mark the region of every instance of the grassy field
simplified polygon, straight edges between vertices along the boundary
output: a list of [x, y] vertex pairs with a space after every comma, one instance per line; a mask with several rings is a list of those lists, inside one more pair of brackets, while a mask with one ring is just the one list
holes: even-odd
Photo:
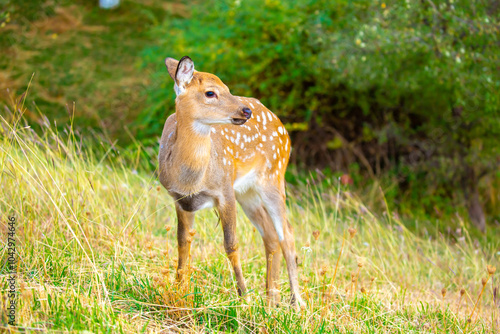
[[[141, 53], [144, 47], [154, 44], [149, 33], [151, 27], [167, 18], [187, 16], [187, 6], [181, 3], [155, 0], [142, 1], [122, 0], [120, 6], [113, 10], [100, 10], [97, 1], [70, 0], [44, 1], [35, 2], [28, 1], [6, 1], [12, 6], [0, 7], [0, 102], [10, 103], [11, 99], [23, 93], [31, 81], [32, 91], [27, 98], [28, 106], [33, 103], [50, 114], [52, 123], [66, 124], [71, 116], [68, 110], [73, 110], [77, 127], [91, 127], [102, 130], [127, 143], [131, 141], [128, 133], [122, 130], [127, 125], [134, 134], [140, 126], [130, 126], [144, 108], [146, 98], [145, 87], [161, 84], [150, 80], [152, 68], [141, 68]], [[38, 114], [27, 111], [26, 118], [34, 125], [41, 121]], [[158, 67], [164, 68], [163, 59], [158, 59]]]
[[[210, 332], [313, 333], [319, 332], [364, 333], [422, 332], [495, 333], [500, 329], [498, 288], [498, 272], [492, 275], [487, 272], [487, 265], [500, 267], [499, 242], [471, 238], [465, 223], [447, 234], [429, 230], [433, 225], [415, 220], [416, 233], [409, 231], [395, 213], [374, 214], [354, 195], [334, 182], [328, 186], [318, 186], [313, 178], [302, 186], [289, 189], [288, 212], [293, 225], [301, 264], [299, 268], [302, 293], [308, 307], [297, 313], [288, 306], [288, 285], [285, 269], [281, 275], [282, 305], [268, 309], [265, 299], [265, 261], [263, 245], [259, 235], [240, 210], [238, 217], [238, 233], [245, 277], [250, 291], [248, 301], [238, 299], [230, 265], [223, 249], [222, 230], [214, 212], [200, 212], [196, 218], [189, 284], [178, 286], [174, 280], [176, 261], [176, 230], [174, 204], [153, 173], [148, 172], [139, 143], [136, 149], [121, 150], [99, 137], [75, 133], [70, 125], [60, 134], [45, 118], [43, 135], [37, 135], [27, 124], [20, 112], [24, 110], [22, 99], [1, 117], [0, 150], [0, 238], [2, 266], [0, 273], [2, 330], [14, 332], [29, 331], [130, 333]], [[17, 292], [16, 327], [7, 326], [8, 288], [7, 254], [8, 216], [15, 216], [15, 240], [17, 263]]]
[[[90, 2], [62, 0], [26, 4], [21, 12], [11, 12], [11, 20], [1, 16], [0, 41], [0, 100], [7, 105], [0, 113], [0, 332], [58, 332], [131, 333], [211, 332], [312, 333], [321, 332], [362, 333], [426, 332], [437, 333], [495, 333], [500, 331], [500, 285], [497, 272], [489, 276], [487, 265], [500, 268], [499, 227], [490, 226], [488, 235], [481, 235], [458, 214], [433, 221], [420, 213], [399, 215], [392, 211], [377, 183], [363, 193], [339, 184], [339, 180], [314, 174], [308, 179], [292, 170], [288, 177], [294, 183], [288, 187], [288, 208], [300, 260], [300, 283], [307, 307], [298, 314], [288, 306], [288, 283], [284, 263], [281, 276], [282, 306], [267, 308], [265, 297], [265, 258], [262, 240], [240, 209], [238, 216], [238, 232], [244, 272], [249, 290], [249, 301], [238, 299], [231, 266], [224, 252], [222, 230], [213, 211], [199, 212], [195, 225], [189, 283], [180, 287], [174, 280], [177, 255], [175, 205], [151, 170], [151, 161], [156, 162], [155, 137], [146, 144], [134, 140], [134, 120], [145, 104], [144, 87], [166, 83], [150, 81], [152, 68], [140, 68], [140, 53], [150, 41], [149, 28], [172, 16], [189, 17], [189, 7], [178, 2], [124, 0], [118, 9], [106, 13]], [[17, 260], [16, 305], [16, 326], [8, 326], [8, 235], [13, 232]], [[27, 124], [43, 128], [37, 135]], [[7, 217], [15, 216], [14, 233]], [[102, 136], [86, 128], [102, 129]], [[129, 145], [125, 150], [116, 143]], [[38, 109], [51, 114], [46, 117]]]
[[[8, 0], [6, 6], [0, 6], [0, 110], [24, 93], [30, 82], [31, 88], [25, 102], [25, 116], [31, 126], [38, 131], [43, 120], [36, 108], [46, 113], [52, 123], [61, 132], [72, 117], [76, 131], [94, 131], [102, 133], [113, 142], [117, 141], [122, 146], [141, 147], [141, 163], [149, 157], [150, 169], [156, 165], [156, 147], [164, 119], [173, 108], [173, 102], [157, 114], [147, 112], [175, 95], [172, 88], [172, 82], [163, 64], [165, 56], [183, 57], [183, 52], [174, 52], [175, 48], [159, 37], [164, 22], [179, 18], [189, 21], [197, 2], [187, 2], [151, 0], [144, 1], [122, 0], [118, 8], [111, 10], [101, 10], [96, 2], [80, 0], [45, 0], [37, 2]], [[425, 225], [434, 238], [439, 230], [448, 234], [460, 227], [462, 217], [467, 217], [467, 211], [460, 188], [435, 175], [424, 182], [415, 181], [422, 175], [417, 168], [382, 171], [377, 179], [370, 177], [363, 166], [354, 163], [347, 168], [334, 167], [332, 171], [321, 170], [314, 178], [349, 172], [354, 181], [356, 194], [361, 197], [365, 205], [379, 212], [385, 209], [384, 194], [388, 199], [388, 204], [404, 221], [404, 225], [415, 231]], [[493, 242], [500, 237], [500, 217], [498, 213], [500, 174], [493, 173], [480, 180], [481, 198], [488, 216], [488, 241]], [[304, 183], [304, 175], [289, 173], [286, 179], [293, 184]], [[236, 95], [246, 93], [240, 87], [230, 85]], [[469, 231], [472, 238], [484, 238], [474, 229]], [[295, 131], [294, 145], [305, 138]], [[252, 96], [260, 98], [258, 91], [251, 91]], [[297, 155], [298, 163], [307, 160]], [[222, 80], [238, 78], [226, 75]], [[242, 64], [248, 71], [252, 64]], [[281, 116], [282, 110], [272, 110]], [[295, 145], [295, 152], [299, 152], [299, 145]], [[171, 35], [165, 30], [165, 36]]]

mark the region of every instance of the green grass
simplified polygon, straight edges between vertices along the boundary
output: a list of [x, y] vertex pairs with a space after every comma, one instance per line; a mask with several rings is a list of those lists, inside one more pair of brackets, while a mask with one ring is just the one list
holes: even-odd
[[[65, 0], [32, 2], [7, 0], [7, 6], [0, 6], [0, 23], [5, 23], [0, 29], [0, 102], [10, 102], [25, 91], [28, 83], [34, 74], [31, 85], [36, 89], [28, 97], [27, 104], [35, 103], [43, 110], [50, 111], [51, 121], [61, 125], [67, 123], [74, 112], [76, 119], [75, 128], [91, 127], [104, 130], [122, 142], [130, 143], [130, 137], [122, 128], [129, 125], [131, 133], [137, 130], [137, 126], [130, 127], [144, 107], [146, 97], [144, 88], [161, 84], [150, 80], [151, 68], [140, 68], [140, 55], [144, 47], [154, 44], [149, 34], [150, 28], [165, 19], [187, 15], [187, 6], [177, 2], [153, 0], [145, 1], [122, 0], [118, 8], [111, 10], [100, 9], [97, 1], [75, 1]], [[26, 116], [34, 126], [41, 121], [38, 114], [28, 112]], [[163, 59], [158, 59], [158, 64], [162, 65]], [[2, 18], [8, 13], [9, 20]]]
[[[169, 44], [161, 48], [154, 27], [175, 17], [192, 18], [190, 11], [198, 2], [122, 0], [117, 10], [103, 10], [97, 7], [97, 1], [69, 0], [20, 1], [8, 0], [0, 8], [0, 110], [9, 105], [26, 91], [29, 81], [32, 88], [24, 104], [31, 107], [24, 113], [31, 126], [39, 132], [45, 120], [35, 111], [38, 107], [47, 114], [51, 124], [61, 132], [71, 119], [76, 132], [98, 131], [102, 133], [107, 142], [117, 142], [122, 146], [131, 146], [121, 154], [134, 154], [127, 166], [138, 170], [137, 165], [148, 164], [150, 169], [156, 165], [156, 145], [159, 134], [143, 137], [151, 121], [161, 129], [165, 117], [172, 107], [159, 117], [143, 112], [173, 95], [172, 82], [163, 65], [164, 56], [176, 56]], [[461, 191], [442, 192], [439, 185], [430, 181], [403, 191], [400, 187], [401, 175], [410, 175], [408, 171], [387, 170], [376, 179], [367, 176], [356, 163], [347, 168], [355, 183], [351, 190], [359, 196], [364, 204], [377, 212], [386, 211], [385, 196], [393, 214], [400, 217], [406, 227], [423, 237], [439, 237], [439, 233], [456, 240], [463, 237], [455, 232], [461, 225], [462, 217], [467, 217], [467, 210], [461, 199]], [[482, 178], [480, 184], [482, 201], [489, 220], [486, 242], [491, 243], [500, 238], [500, 219], [497, 213], [500, 184], [500, 177], [494, 176]], [[308, 181], [325, 188], [332, 186], [332, 179], [345, 171], [322, 170], [308, 177], [296, 172], [288, 173], [287, 179], [297, 190], [298, 197]], [[471, 238], [483, 242], [484, 237], [476, 229], [469, 230]], [[153, 91], [158, 92], [157, 96], [145, 96]], [[134, 140], [142, 134], [141, 143]], [[157, 54], [158, 47], [163, 50]]]
[[[3, 302], [7, 299], [7, 215], [16, 216], [16, 244], [18, 255], [18, 285], [17, 326], [10, 331], [38, 328], [46, 331], [71, 332], [86, 330], [97, 333], [160, 332], [236, 332], [315, 333], [442, 332], [495, 333], [500, 327], [498, 304], [498, 272], [489, 280], [470, 324], [466, 324], [482, 286], [488, 264], [500, 267], [499, 242], [484, 238], [478, 242], [470, 237], [467, 224], [459, 219], [460, 230], [450, 235], [424, 232], [423, 228], [430, 229], [432, 224], [415, 221], [416, 231], [409, 231], [398, 217], [390, 212], [376, 215], [354, 195], [335, 184], [316, 184], [312, 178], [305, 186], [289, 188], [288, 213], [293, 226], [301, 264], [299, 268], [302, 293], [308, 307], [298, 313], [288, 306], [288, 285], [285, 269], [281, 275], [282, 305], [271, 309], [265, 302], [265, 259], [263, 245], [259, 235], [240, 210], [238, 217], [238, 234], [245, 278], [250, 291], [248, 302], [238, 298], [230, 264], [224, 253], [222, 230], [213, 211], [203, 211], [197, 215], [189, 283], [180, 287], [174, 280], [176, 261], [175, 213], [172, 200], [147, 168], [140, 149], [121, 150], [97, 136], [77, 135], [69, 125], [60, 133], [47, 121], [41, 135], [37, 135], [19, 113], [8, 113], [1, 118], [0, 149], [0, 246], [0, 293]], [[466, 293], [458, 306], [460, 288], [465, 288]], [[1, 328], [7, 329], [4, 309]], [[448, 290], [444, 298], [440, 295], [443, 288]], [[357, 230], [353, 237], [349, 232], [349, 228]], [[20, 101], [17, 109], [24, 110]], [[353, 273], [358, 282], [352, 282]]]

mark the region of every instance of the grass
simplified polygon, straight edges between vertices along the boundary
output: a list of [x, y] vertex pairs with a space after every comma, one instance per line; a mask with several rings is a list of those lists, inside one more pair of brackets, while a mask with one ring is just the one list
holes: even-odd
[[[0, 5], [0, 48], [2, 52], [0, 59], [0, 101], [8, 104], [12, 96], [18, 96], [25, 91], [33, 73], [32, 86], [36, 88], [28, 97], [26, 104], [36, 103], [43, 110], [50, 110], [51, 120], [62, 125], [67, 123], [72, 115], [68, 112], [75, 103], [76, 128], [91, 127], [104, 130], [122, 142], [130, 143], [130, 138], [123, 128], [128, 125], [133, 133], [139, 126], [131, 126], [144, 108], [146, 98], [145, 87], [162, 84], [150, 80], [151, 68], [140, 68], [142, 50], [153, 43], [149, 33], [151, 27], [168, 18], [188, 15], [187, 5], [177, 2], [153, 0], [144, 1], [122, 0], [118, 8], [111, 10], [100, 9], [97, 1], [69, 0], [17, 1], [7, 0], [6, 4]], [[40, 121], [39, 115], [28, 111], [26, 116], [34, 126]], [[163, 59], [158, 59], [158, 64], [163, 64]]]
[[[150, 32], [162, 22], [176, 17], [191, 18], [190, 11], [198, 2], [189, 2], [150, 0], [145, 1], [122, 0], [120, 6], [113, 10], [103, 10], [97, 7], [97, 1], [71, 0], [16, 1], [8, 0], [0, 6], [0, 82], [0, 110], [25, 91], [30, 81], [32, 89], [24, 104], [31, 107], [24, 113], [31, 126], [38, 131], [44, 120], [39, 113], [30, 111], [37, 107], [48, 113], [51, 123], [63, 132], [65, 124], [73, 120], [75, 131], [100, 131], [114, 143], [132, 146], [127, 151], [141, 156], [132, 160], [132, 169], [149, 157], [150, 169], [156, 165], [156, 145], [159, 133], [145, 130], [155, 123], [161, 133], [162, 121], [145, 112], [166, 97], [173, 96], [172, 82], [164, 67], [162, 56], [157, 59], [151, 45], [158, 45], [157, 35]], [[424, 189], [410, 187], [407, 191], [400, 188], [402, 174], [395, 170], [386, 171], [375, 181], [354, 164], [349, 167], [349, 172], [355, 182], [355, 190], [365, 205], [377, 211], [385, 211], [385, 195], [395, 216], [400, 216], [405, 226], [419, 235], [437, 237], [441, 231], [447, 238], [458, 239], [464, 237], [455, 231], [461, 227], [461, 218], [467, 215], [461, 192], [443, 193], [438, 185], [423, 184]], [[500, 184], [499, 173], [481, 179], [481, 199], [488, 214], [489, 230], [485, 242], [494, 243], [500, 236], [500, 219], [497, 213]], [[331, 187], [331, 179], [343, 172], [322, 170], [313, 174], [309, 181], [324, 187]], [[299, 195], [306, 180], [301, 173], [287, 173], [287, 180], [297, 187]], [[475, 230], [469, 230], [471, 237], [482, 242], [483, 237]], [[161, 53], [165, 56], [176, 56], [168, 45]], [[158, 86], [162, 88], [159, 95], [149, 94]], [[173, 109], [165, 110], [165, 117]], [[141, 144], [135, 141], [140, 136]]]
[[[486, 270], [488, 264], [500, 268], [499, 243], [485, 238], [479, 242], [471, 238], [466, 223], [459, 220], [460, 230], [454, 232], [454, 238], [438, 233], [411, 232], [393, 213], [375, 214], [354, 195], [334, 182], [327, 186], [318, 184], [312, 178], [305, 186], [289, 188], [288, 213], [293, 226], [300, 260], [300, 283], [307, 307], [298, 314], [288, 306], [288, 285], [285, 269], [281, 275], [282, 305], [275, 308], [267, 308], [265, 298], [265, 257], [261, 238], [241, 211], [238, 215], [238, 233], [245, 277], [250, 290], [248, 303], [238, 298], [230, 264], [224, 252], [222, 230], [213, 211], [201, 211], [196, 218], [189, 283], [180, 286], [175, 283], [176, 253], [175, 214], [172, 200], [147, 168], [140, 148], [122, 150], [101, 137], [77, 134], [69, 123], [61, 133], [40, 113], [44, 129], [41, 135], [35, 133], [22, 115], [25, 111], [24, 100], [20, 100], [1, 117], [0, 150], [0, 211], [2, 215], [0, 225], [0, 291], [2, 302], [2, 329], [10, 332], [33, 330], [56, 332], [72, 332], [86, 330], [98, 333], [219, 332], [332, 333], [420, 332], [493, 333], [500, 329], [497, 273], [489, 276]], [[17, 282], [17, 327], [7, 326], [7, 215], [16, 216]], [[480, 280], [486, 277], [490, 279], [483, 285]]]

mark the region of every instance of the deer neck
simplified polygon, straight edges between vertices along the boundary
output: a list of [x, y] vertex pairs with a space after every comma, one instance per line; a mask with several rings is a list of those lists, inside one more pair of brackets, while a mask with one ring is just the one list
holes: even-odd
[[210, 137], [211, 129], [209, 125], [203, 124], [187, 115], [177, 114], [177, 134], [173, 152], [175, 163], [177, 167], [179, 180], [185, 193], [195, 193], [199, 191], [210, 163], [212, 142]]

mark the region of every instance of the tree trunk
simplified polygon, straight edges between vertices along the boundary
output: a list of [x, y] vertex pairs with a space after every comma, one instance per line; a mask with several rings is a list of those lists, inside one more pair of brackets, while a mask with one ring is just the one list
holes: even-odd
[[474, 169], [470, 166], [466, 166], [465, 169], [464, 191], [466, 203], [470, 220], [474, 225], [484, 233], [486, 228], [486, 221], [484, 211], [480, 201], [478, 186], [478, 182], [477, 175]]

